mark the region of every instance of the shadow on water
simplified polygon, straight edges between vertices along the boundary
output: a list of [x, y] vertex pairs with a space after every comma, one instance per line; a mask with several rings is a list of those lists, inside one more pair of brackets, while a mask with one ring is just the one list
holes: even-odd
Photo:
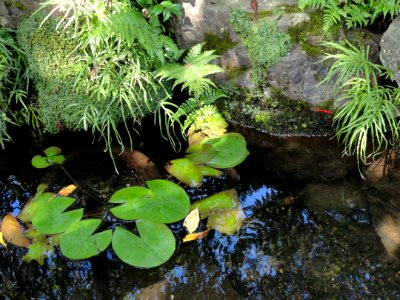
[[[81, 261], [68, 261], [58, 252], [51, 255], [41, 267], [35, 262], [29, 263], [21, 262], [26, 250], [10, 246], [8, 250], [0, 249], [1, 293], [7, 299], [222, 299], [346, 299], [387, 298], [392, 299], [400, 297], [398, 286], [400, 269], [389, 260], [370, 222], [353, 219], [344, 221], [337, 218], [321, 217], [307, 208], [301, 199], [301, 192], [306, 183], [295, 184], [287, 181], [273, 182], [267, 175], [251, 171], [251, 167], [245, 163], [238, 171], [242, 178], [237, 182], [227, 177], [220, 180], [208, 180], [202, 188], [187, 191], [193, 200], [223, 189], [236, 187], [247, 218], [245, 224], [235, 235], [229, 236], [212, 231], [205, 239], [185, 244], [178, 242], [177, 249], [172, 259], [160, 267], [144, 270], [130, 267], [121, 263], [111, 250], [89, 260]], [[33, 171], [28, 162], [32, 154], [30, 149], [3, 151], [0, 160], [0, 215], [10, 211], [15, 215], [35, 190], [38, 183], [44, 179], [50, 181], [54, 190], [70, 182], [60, 171]], [[121, 176], [115, 176], [106, 153], [90, 150], [80, 149], [80, 155], [70, 155], [74, 159], [66, 165], [77, 180], [105, 201], [118, 188], [139, 183], [132, 171], [121, 166]], [[178, 241], [186, 234], [180, 223], [171, 225]], [[85, 197], [78, 193], [78, 197]]]

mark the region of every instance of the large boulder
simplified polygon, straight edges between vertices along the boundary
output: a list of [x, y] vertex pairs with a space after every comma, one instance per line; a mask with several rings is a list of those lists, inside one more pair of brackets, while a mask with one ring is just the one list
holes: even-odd
[[400, 15], [393, 20], [393, 21], [387, 30], [383, 35], [380, 42], [381, 49], [380, 53], [380, 57], [383, 64], [387, 67], [393, 71], [396, 80], [399, 85], [400, 83]]

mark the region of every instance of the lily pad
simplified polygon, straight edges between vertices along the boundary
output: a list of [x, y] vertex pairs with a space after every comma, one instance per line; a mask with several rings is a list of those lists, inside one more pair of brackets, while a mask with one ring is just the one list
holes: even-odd
[[186, 153], [188, 153], [185, 157], [189, 159], [195, 163], [196, 164], [201, 164], [205, 163], [209, 161], [215, 157], [217, 153], [215, 149], [210, 145], [206, 144], [195, 144], [191, 146], [186, 150]]
[[210, 213], [208, 219], [207, 224], [209, 228], [212, 228], [222, 233], [231, 235], [235, 233], [239, 229], [243, 226], [243, 222], [245, 218], [244, 211], [240, 208], [234, 208], [236, 209], [222, 210], [215, 210]]
[[60, 242], [60, 249], [64, 256], [74, 260], [85, 259], [96, 255], [105, 250], [111, 242], [112, 234], [112, 229], [108, 230], [92, 235], [94, 231], [98, 228], [101, 223], [101, 219], [88, 219], [73, 224], [65, 233], [61, 235]]
[[[32, 222], [32, 218], [33, 212], [35, 208], [35, 204], [34, 203], [40, 195], [42, 195], [44, 192], [48, 187], [48, 185], [44, 183], [40, 183], [38, 187], [35, 195], [27, 201], [27, 202], [23, 207], [17, 217], [20, 220], [24, 222]], [[55, 194], [49, 193], [51, 195], [50, 197], [54, 195]]]
[[47, 157], [53, 156], [61, 154], [62, 151], [61, 148], [54, 146], [48, 148], [43, 151]]
[[219, 209], [230, 209], [238, 207], [240, 203], [238, 197], [237, 193], [235, 189], [231, 189], [226, 191], [220, 192], [196, 202], [191, 205], [191, 210], [198, 208], [200, 212], [202, 219], [208, 217], [210, 213], [214, 210]]
[[80, 221], [83, 215], [83, 209], [79, 209], [66, 212], [63, 211], [75, 202], [75, 199], [68, 197], [55, 197], [55, 195], [51, 193], [45, 193], [37, 198], [37, 199], [34, 203], [32, 223], [34, 227], [40, 232], [44, 234], [57, 234], [65, 231], [74, 223]]
[[206, 166], [198, 166], [198, 168], [203, 176], [208, 176], [218, 178], [222, 176], [223, 172], [220, 170]]
[[215, 157], [206, 163], [209, 166], [216, 168], [229, 168], [237, 166], [245, 160], [249, 153], [246, 147], [246, 141], [242, 135], [238, 133], [228, 133], [221, 136], [215, 138], [209, 139], [204, 142], [205, 144], [210, 145], [215, 149], [217, 153]]
[[182, 182], [191, 187], [197, 187], [201, 186], [203, 178], [201, 170], [190, 160], [186, 158], [181, 158], [179, 159], [171, 160], [169, 165], [166, 168], [167, 172]]
[[37, 155], [32, 158], [31, 163], [33, 167], [41, 169], [42, 168], [46, 168], [50, 166], [52, 164], [48, 162], [47, 157], [44, 157], [40, 155]]
[[56, 164], [60, 164], [60, 165], [64, 163], [65, 161], [65, 157], [62, 155], [55, 155], [57, 156], [52, 156], [47, 158], [48, 161], [51, 165]]
[[112, 246], [117, 256], [126, 263], [132, 266], [146, 268], [156, 267], [167, 261], [173, 254], [175, 250], [175, 239], [173, 234], [167, 226], [163, 224], [159, 224], [144, 220], [137, 220], [136, 225], [140, 236], [138, 236], [127, 230], [120, 227], [116, 227], [112, 238]]
[[190, 208], [190, 200], [184, 189], [175, 183], [160, 179], [158, 180], [146, 181], [149, 189], [142, 187], [130, 187], [121, 189], [114, 193], [109, 201], [111, 203], [122, 203], [120, 205], [110, 209], [113, 215], [124, 220], [130, 220], [143, 219], [158, 223], [169, 223], [176, 222], [186, 217]]

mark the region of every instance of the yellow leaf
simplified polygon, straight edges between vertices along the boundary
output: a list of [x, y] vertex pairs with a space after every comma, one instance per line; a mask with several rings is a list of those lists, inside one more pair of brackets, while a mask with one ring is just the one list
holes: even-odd
[[59, 196], [67, 196], [71, 194], [73, 192], [74, 192], [77, 187], [77, 186], [72, 184], [62, 188], [57, 194]]
[[3, 235], [1, 231], [0, 233], [0, 244], [4, 246], [6, 248], [7, 248], [7, 244], [5, 242], [3, 238]]
[[200, 220], [200, 217], [198, 208], [192, 210], [186, 217], [183, 223], [183, 226], [186, 227], [189, 233], [192, 233], [198, 228]]
[[206, 236], [211, 229], [209, 229], [203, 232], [195, 233], [191, 233], [185, 236], [183, 240], [183, 242], [187, 242], [203, 238]]
[[6, 214], [8, 215], [4, 216], [1, 223], [0, 232], [2, 232], [4, 239], [10, 243], [20, 247], [28, 247], [30, 244], [30, 240], [25, 237], [23, 233], [23, 230], [20, 224], [16, 218], [11, 214]]

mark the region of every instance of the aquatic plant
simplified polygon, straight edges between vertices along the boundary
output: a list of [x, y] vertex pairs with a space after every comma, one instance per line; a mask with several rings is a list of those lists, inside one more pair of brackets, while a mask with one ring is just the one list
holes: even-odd
[[352, 0], [348, 1], [330, 0], [300, 0], [298, 4], [299, 8], [304, 9], [308, 7], [322, 9], [324, 13], [323, 19], [324, 23], [323, 30], [328, 31], [334, 25], [344, 20], [347, 26], [348, 27], [367, 26], [371, 24], [379, 17], [383, 16], [384, 18], [387, 16], [393, 18], [400, 13], [400, 0], [372, 0], [364, 1]]

